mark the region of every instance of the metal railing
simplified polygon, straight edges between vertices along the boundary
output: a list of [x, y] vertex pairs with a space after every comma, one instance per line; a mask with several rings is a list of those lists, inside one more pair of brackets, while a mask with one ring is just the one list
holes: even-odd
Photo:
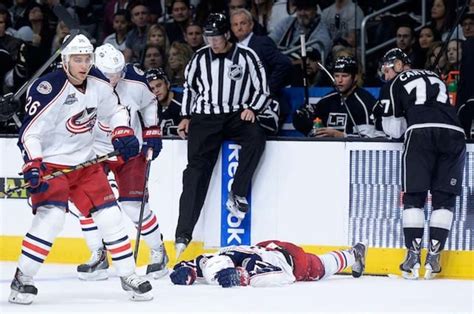
[[[372, 48], [368, 49], [366, 48], [367, 30], [367, 24], [369, 20], [384, 13], [409, 2], [408, 0], [400, 0], [400, 1], [390, 5], [382, 9], [372, 13], [368, 15], [362, 20], [361, 27], [360, 45], [361, 57], [361, 63], [364, 74], [366, 70], [366, 58], [367, 56], [396, 42], [396, 38], [393, 38]], [[422, 0], [421, 25], [414, 29], [416, 31], [423, 27], [426, 23], [426, 0]]]

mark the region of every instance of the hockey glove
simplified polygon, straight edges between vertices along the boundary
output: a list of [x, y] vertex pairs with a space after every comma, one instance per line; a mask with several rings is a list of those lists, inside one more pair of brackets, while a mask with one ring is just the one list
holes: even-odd
[[223, 288], [227, 288], [235, 286], [247, 286], [249, 282], [249, 274], [244, 268], [240, 267], [235, 268], [229, 267], [218, 271], [215, 277], [217, 281]]
[[132, 157], [136, 156], [139, 152], [139, 144], [138, 140], [134, 134], [134, 132], [131, 128], [127, 127], [116, 127], [112, 133], [112, 143], [115, 150], [119, 151], [125, 162]]
[[153, 153], [152, 160], [154, 160], [159, 154], [162, 148], [161, 130], [159, 126], [154, 126], [156, 127], [152, 127], [144, 129], [143, 134], [142, 154], [146, 155], [149, 148], [153, 148]]
[[24, 180], [29, 183], [30, 187], [26, 189], [32, 194], [43, 192], [47, 190], [49, 186], [47, 182], [42, 180], [43, 173], [46, 168], [42, 162], [42, 158], [36, 158], [25, 163], [22, 169]]
[[194, 268], [187, 266], [178, 266], [180, 267], [175, 267], [174, 271], [170, 274], [170, 278], [173, 283], [177, 285], [192, 285], [196, 279], [197, 276], [196, 271]]

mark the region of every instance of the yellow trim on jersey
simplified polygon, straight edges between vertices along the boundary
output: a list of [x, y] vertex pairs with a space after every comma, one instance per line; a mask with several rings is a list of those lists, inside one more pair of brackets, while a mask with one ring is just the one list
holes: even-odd
[[[57, 238], [54, 243], [50, 253], [45, 261], [48, 263], [58, 263], [79, 264], [85, 262], [89, 259], [90, 254], [83, 238]], [[400, 275], [399, 265], [405, 256], [405, 249], [383, 248], [370, 248], [368, 254], [366, 264], [366, 274], [381, 275], [392, 274], [396, 274]], [[441, 256], [442, 268], [439, 278], [474, 279], [474, 251], [444, 251]], [[21, 251], [21, 244], [24, 237], [12, 236], [0, 236], [0, 261], [17, 261]], [[193, 241], [182, 255], [180, 260], [186, 260], [195, 258], [198, 254], [215, 252], [218, 249], [205, 249], [203, 243]], [[334, 250], [345, 249], [349, 247], [302, 245], [303, 249], [308, 252], [320, 255]], [[149, 249], [143, 241], [140, 246], [138, 258], [138, 266], [142, 266], [147, 264], [149, 260]], [[174, 247], [173, 241], [164, 241], [170, 260], [168, 267], [172, 267], [176, 263]], [[424, 262], [427, 250], [423, 250], [422, 255], [422, 263]], [[424, 270], [421, 266], [421, 276], [424, 276]], [[134, 247], [134, 241], [132, 241], [132, 247]]]

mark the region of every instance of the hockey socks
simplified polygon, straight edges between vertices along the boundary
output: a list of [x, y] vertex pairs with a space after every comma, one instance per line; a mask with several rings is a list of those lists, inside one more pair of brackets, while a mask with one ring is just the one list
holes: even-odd
[[355, 258], [353, 252], [349, 250], [344, 250], [342, 251], [335, 251], [319, 256], [324, 266], [325, 272], [323, 278], [326, 278], [337, 273], [342, 271], [347, 268], [352, 266], [355, 262]]

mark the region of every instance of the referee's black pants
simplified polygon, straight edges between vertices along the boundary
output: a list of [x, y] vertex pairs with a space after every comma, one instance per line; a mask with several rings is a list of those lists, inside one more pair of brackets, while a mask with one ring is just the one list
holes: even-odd
[[242, 147], [239, 153], [239, 164], [235, 174], [232, 189], [235, 195], [246, 196], [254, 173], [265, 147], [266, 136], [263, 130], [256, 121], [253, 123], [241, 120], [240, 111], [235, 113], [207, 115], [201, 114], [193, 115], [189, 125], [188, 134], [188, 164], [183, 173], [183, 190], [180, 198], [179, 217], [175, 237], [183, 237], [191, 241], [193, 231], [201, 212], [205, 199], [212, 174], [222, 143], [224, 139], [234, 140]]

